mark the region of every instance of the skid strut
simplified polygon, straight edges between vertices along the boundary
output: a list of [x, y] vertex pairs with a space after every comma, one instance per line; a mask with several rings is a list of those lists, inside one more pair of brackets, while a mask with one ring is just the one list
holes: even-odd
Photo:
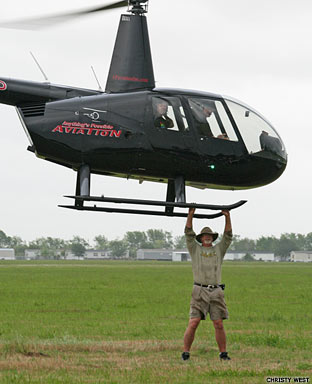
[[[90, 194], [90, 187], [91, 181], [90, 172], [90, 168], [88, 165], [84, 164], [79, 169], [77, 173], [76, 188], [76, 195], [79, 196], [89, 196]], [[83, 206], [83, 200], [79, 199], [81, 200], [75, 200], [75, 206], [79, 207]]]

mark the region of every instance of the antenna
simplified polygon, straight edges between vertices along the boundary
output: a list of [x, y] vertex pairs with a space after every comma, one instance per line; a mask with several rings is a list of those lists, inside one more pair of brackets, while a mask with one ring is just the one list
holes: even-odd
[[49, 82], [47, 81], [49, 81], [48, 78], [42, 68], [39, 63], [36, 59], [32, 52], [30, 50], [30, 53], [31, 55], [38, 67], [44, 77], [45, 81]]
[[99, 91], [103, 92], [102, 88], [99, 81], [97, 77], [94, 69], [92, 65], [91, 67], [92, 71], [97, 82], [98, 83]]

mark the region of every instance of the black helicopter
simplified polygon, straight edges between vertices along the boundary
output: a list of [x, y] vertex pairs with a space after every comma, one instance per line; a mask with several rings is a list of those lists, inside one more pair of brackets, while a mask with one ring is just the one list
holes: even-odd
[[[76, 192], [74, 196], [66, 196], [75, 200], [74, 205], [61, 205], [62, 207], [83, 210], [175, 216], [187, 216], [182, 212], [175, 212], [173, 208], [194, 206], [198, 208], [218, 210], [240, 207], [245, 201], [225, 206], [186, 203], [185, 186], [234, 190], [259, 187], [275, 181], [283, 172], [287, 163], [287, 155], [281, 139], [270, 123], [261, 115], [241, 102], [212, 93], [179, 89], [155, 88], [155, 84], [146, 17], [148, 1], [130, 0], [65, 15], [69, 17], [128, 6], [128, 14], [122, 14], [109, 71], [105, 92], [57, 85], [5, 78], [0, 78], [0, 102], [15, 106], [30, 142], [28, 149], [41, 158], [77, 170]], [[95, 174], [166, 183], [168, 183], [166, 201], [156, 201], [97, 196], [90, 195], [91, 173]], [[164, 211], [156, 211], [105, 207], [95, 205], [103, 202], [165, 206]], [[198, 218], [212, 218], [220, 216], [220, 212], [212, 215], [196, 214]], [[86, 205], [90, 201], [97, 204]]]

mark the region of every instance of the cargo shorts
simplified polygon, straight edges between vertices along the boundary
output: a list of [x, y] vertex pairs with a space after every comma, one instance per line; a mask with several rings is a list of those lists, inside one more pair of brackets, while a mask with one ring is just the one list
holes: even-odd
[[201, 320], [205, 320], [207, 316], [208, 312], [212, 321], [222, 319], [228, 319], [228, 312], [224, 298], [224, 291], [220, 288], [216, 288], [212, 289], [195, 285], [193, 286], [189, 317], [192, 318], [201, 318]]

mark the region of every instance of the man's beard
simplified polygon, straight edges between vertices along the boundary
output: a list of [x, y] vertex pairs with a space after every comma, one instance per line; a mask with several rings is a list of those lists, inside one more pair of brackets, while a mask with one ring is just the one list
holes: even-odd
[[203, 244], [207, 245], [211, 245], [212, 244], [212, 240], [203, 240]]

